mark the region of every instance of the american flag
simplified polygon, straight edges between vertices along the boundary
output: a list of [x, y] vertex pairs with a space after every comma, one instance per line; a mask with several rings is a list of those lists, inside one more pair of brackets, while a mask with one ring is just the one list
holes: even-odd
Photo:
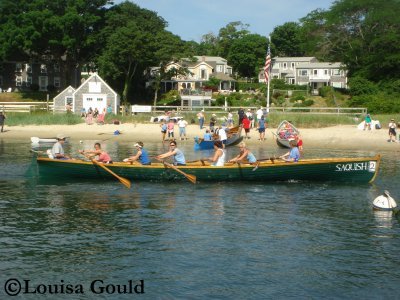
[[264, 70], [265, 83], [268, 84], [269, 78], [269, 77], [271, 62], [270, 45], [268, 45], [268, 51], [267, 49], [266, 59], [265, 63]]

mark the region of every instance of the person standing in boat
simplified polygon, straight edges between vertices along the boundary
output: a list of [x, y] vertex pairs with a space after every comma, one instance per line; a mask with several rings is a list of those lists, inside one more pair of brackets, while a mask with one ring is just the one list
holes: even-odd
[[231, 162], [246, 163], [255, 164], [257, 161], [256, 157], [254, 155], [246, 146], [245, 142], [241, 142], [238, 146], [240, 150], [240, 152], [237, 156], [230, 160], [228, 161]]
[[58, 134], [57, 137], [57, 141], [53, 146], [51, 150], [51, 154], [52, 158], [57, 159], [63, 159], [61, 160], [71, 159], [71, 157], [67, 155], [65, 155], [63, 147], [63, 145], [65, 141], [66, 136], [62, 134]]
[[181, 150], [177, 148], [177, 143], [174, 141], [170, 141], [170, 146], [169, 144], [170, 149], [169, 151], [163, 154], [156, 156], [156, 159], [161, 161], [162, 159], [167, 158], [172, 156], [173, 158], [173, 164], [176, 166], [185, 166], [186, 164], [185, 156]]
[[278, 158], [285, 160], [287, 162], [298, 162], [300, 158], [300, 154], [299, 150], [297, 146], [297, 141], [295, 140], [291, 140], [289, 143], [290, 147], [290, 151], [283, 155]]
[[142, 165], [151, 165], [151, 162], [148, 153], [146, 149], [144, 149], [144, 145], [143, 142], [139, 141], [134, 146], [137, 150], [137, 151], [136, 155], [130, 157], [123, 160], [125, 162], [129, 162], [131, 163], [135, 161], [139, 161]]
[[100, 162], [107, 164], [111, 164], [113, 163], [111, 158], [109, 154], [105, 151], [101, 149], [101, 144], [99, 143], [95, 143], [94, 146], [94, 150], [79, 150], [79, 154], [80, 153], [84, 155], [90, 159], [96, 156], [98, 156], [98, 157], [97, 161]]
[[214, 156], [207, 159], [208, 161], [212, 162], [212, 166], [224, 166], [225, 160], [225, 152], [223, 148], [223, 145], [221, 141], [215, 141], [214, 143], [214, 147], [215, 153], [214, 151]]

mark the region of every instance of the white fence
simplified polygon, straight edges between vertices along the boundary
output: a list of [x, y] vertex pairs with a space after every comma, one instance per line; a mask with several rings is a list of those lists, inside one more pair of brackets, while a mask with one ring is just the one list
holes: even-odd
[[6, 112], [26, 112], [30, 113], [36, 111], [52, 111], [54, 106], [54, 105], [53, 101], [43, 101], [41, 102], [0, 102], [0, 110]]

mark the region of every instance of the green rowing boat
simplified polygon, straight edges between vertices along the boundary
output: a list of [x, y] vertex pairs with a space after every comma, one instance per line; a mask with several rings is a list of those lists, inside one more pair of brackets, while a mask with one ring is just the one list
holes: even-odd
[[172, 167], [168, 164], [156, 163], [149, 165], [132, 164], [121, 162], [104, 165], [106, 168], [101, 168], [91, 162], [80, 160], [59, 160], [37, 157], [38, 170], [41, 177], [74, 178], [113, 178], [112, 174], [106, 170], [107, 168], [117, 175], [134, 180], [151, 181], [186, 180], [184, 174], [193, 175], [200, 182], [207, 181], [220, 182], [239, 181], [262, 182], [289, 181], [315, 181], [352, 182], [367, 183], [373, 181], [377, 175], [381, 158], [379, 154], [373, 157], [353, 158], [334, 158], [304, 159], [296, 163], [290, 163], [275, 159], [267, 159], [258, 161], [256, 165], [247, 164], [227, 163], [222, 167], [215, 167], [201, 161], [188, 163], [186, 166]]

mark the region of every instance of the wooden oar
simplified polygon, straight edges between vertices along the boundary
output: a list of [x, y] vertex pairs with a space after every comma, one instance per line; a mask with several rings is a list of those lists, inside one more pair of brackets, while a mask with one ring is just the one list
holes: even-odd
[[197, 179], [195, 175], [188, 174], [179, 169], [173, 165], [164, 161], [163, 160], [163, 164], [168, 167], [174, 170], [183, 175], [190, 181], [194, 184], [196, 183], [196, 179]]
[[129, 188], [131, 187], [131, 183], [130, 180], [127, 179], [118, 175], [112, 171], [103, 164], [99, 162], [94, 159], [90, 158], [90, 159], [94, 165], [96, 165], [102, 168], [106, 171], [111, 174], [119, 180], [125, 187]]

